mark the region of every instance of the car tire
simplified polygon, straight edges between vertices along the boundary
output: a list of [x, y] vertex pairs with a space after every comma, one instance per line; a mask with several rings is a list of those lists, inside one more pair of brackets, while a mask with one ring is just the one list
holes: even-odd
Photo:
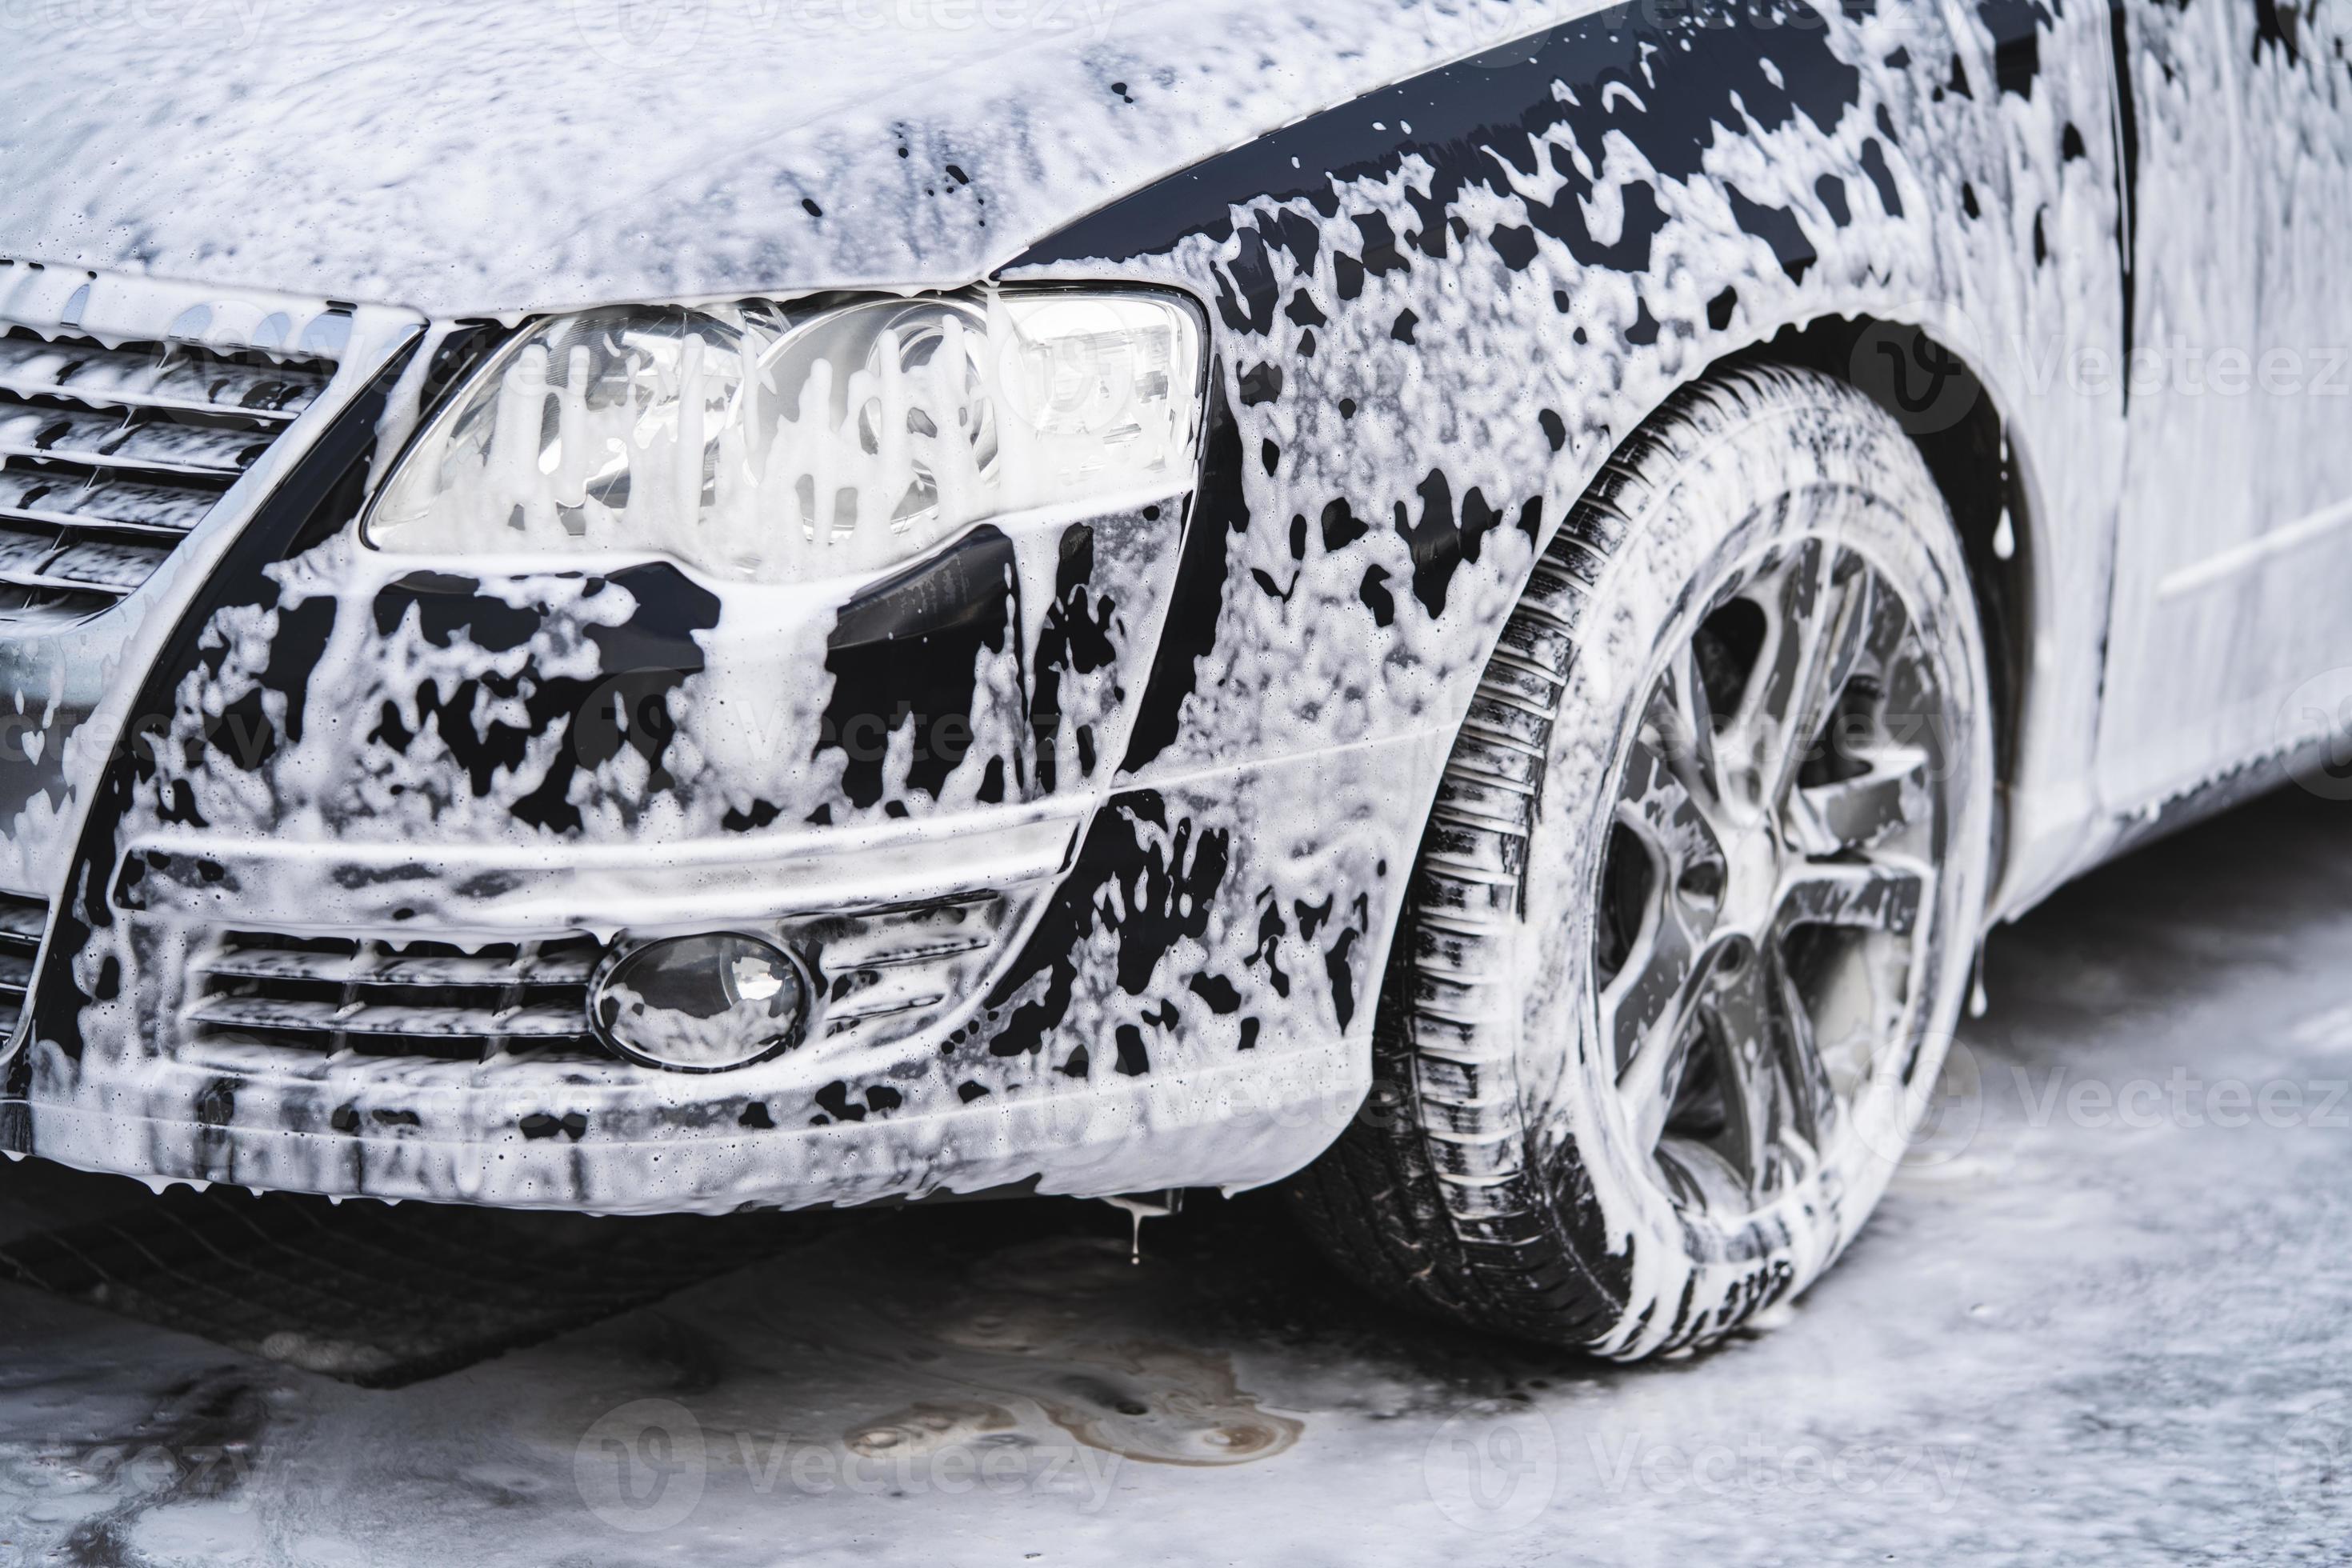
[[1374, 1028], [1374, 1094], [1339, 1142], [1291, 1184], [1296, 1209], [1341, 1267], [1379, 1291], [1484, 1328], [1627, 1359], [1681, 1351], [1717, 1337], [1806, 1289], [1851, 1240], [1884, 1191], [1934, 1084], [1969, 984], [1989, 873], [1992, 795], [1990, 692], [1980, 629], [1958, 540], [1921, 454], [1887, 414], [1850, 385], [1811, 372], [1761, 365], [1716, 374], [1677, 394], [1611, 460], [1546, 550], [1502, 635], [1450, 757], [1391, 950]]

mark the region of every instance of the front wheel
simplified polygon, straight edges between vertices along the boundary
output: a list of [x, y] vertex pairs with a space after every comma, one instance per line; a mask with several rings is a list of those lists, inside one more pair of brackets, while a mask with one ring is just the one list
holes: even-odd
[[1989, 691], [1980, 631], [1952, 521], [1917, 449], [1885, 414], [1850, 386], [1808, 372], [1761, 367], [1717, 374], [1676, 395], [1612, 460], [1549, 545], [1506, 629], [1450, 758], [1392, 949], [1375, 1031], [1375, 1105], [1294, 1187], [1304, 1217], [1342, 1266], [1377, 1288], [1490, 1328], [1629, 1359], [1705, 1342], [1807, 1287], [1853, 1236], [1883, 1192], [1938, 1069], [1965, 993], [1988, 872], [1991, 792]]

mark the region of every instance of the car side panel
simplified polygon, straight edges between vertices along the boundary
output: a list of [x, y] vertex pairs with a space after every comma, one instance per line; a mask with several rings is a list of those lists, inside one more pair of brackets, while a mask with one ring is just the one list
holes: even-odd
[[2128, 401], [2129, 435], [2111, 672], [2099, 753], [2102, 790], [2118, 809], [2158, 808], [2252, 763], [2352, 725], [2352, 619], [2344, 609], [2352, 577], [2352, 291], [2344, 282], [2352, 232], [2352, 26], [2342, 5], [2221, 0], [2181, 5], [2126, 0], [2137, 140], [2138, 285], [2129, 373], [2115, 376]]

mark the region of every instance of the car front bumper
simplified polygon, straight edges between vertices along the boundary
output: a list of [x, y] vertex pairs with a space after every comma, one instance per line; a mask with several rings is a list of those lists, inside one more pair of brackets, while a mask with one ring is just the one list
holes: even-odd
[[[819, 834], [757, 856], [725, 844], [682, 856], [656, 847], [571, 854], [380, 847], [353, 855], [182, 831], [136, 840], [140, 895], [102, 947], [121, 961], [107, 997], [82, 1008], [78, 1051], [35, 1030], [21, 1047], [15, 1093], [0, 1106], [0, 1148], [157, 1181], [226, 1182], [263, 1189], [610, 1212], [714, 1212], [1001, 1189], [1098, 1195], [1194, 1184], [1257, 1185], [1294, 1172], [1334, 1139], [1367, 1093], [1370, 1057], [1356, 1029], [1247, 1024], [1258, 1009], [1210, 1012], [1180, 1049], [1122, 1059], [1115, 938], [1102, 991], [1034, 1051], [964, 1048], [990, 1013], [1018, 1009], [1003, 980], [1035, 946], [1075, 869], [1093, 812], [1024, 810], [874, 833]], [[710, 1075], [667, 1072], [581, 1051], [490, 1050], [473, 1059], [375, 1054], [365, 1040], [206, 1027], [204, 966], [231, 932], [286, 931], [308, 945], [358, 944], [388, 927], [388, 911], [468, 886], [462, 928], [446, 904], [404, 924], [433, 945], [496, 952], [554, 931], [629, 929], [757, 929], [809, 955], [821, 984], [810, 1044], [751, 1067]], [[930, 1007], [875, 1011], [875, 988], [844, 984], [900, 921], [921, 939], [945, 913], [950, 935], [984, 943], [930, 967], [890, 965], [884, 984], [942, 1000]], [[1160, 793], [1169, 813], [1272, 788], [1265, 769], [1241, 769]], [[1371, 751], [1286, 763], [1317, 774], [1381, 767]]]

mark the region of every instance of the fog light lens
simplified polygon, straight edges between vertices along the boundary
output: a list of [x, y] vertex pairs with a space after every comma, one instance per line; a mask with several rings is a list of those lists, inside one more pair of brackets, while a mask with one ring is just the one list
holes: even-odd
[[627, 1058], [672, 1071], [715, 1072], [749, 1066], [789, 1048], [800, 1041], [809, 1008], [809, 988], [803, 971], [792, 953], [757, 936], [729, 932], [666, 939], [616, 949], [598, 969], [590, 994], [591, 1016], [606, 1045]]

